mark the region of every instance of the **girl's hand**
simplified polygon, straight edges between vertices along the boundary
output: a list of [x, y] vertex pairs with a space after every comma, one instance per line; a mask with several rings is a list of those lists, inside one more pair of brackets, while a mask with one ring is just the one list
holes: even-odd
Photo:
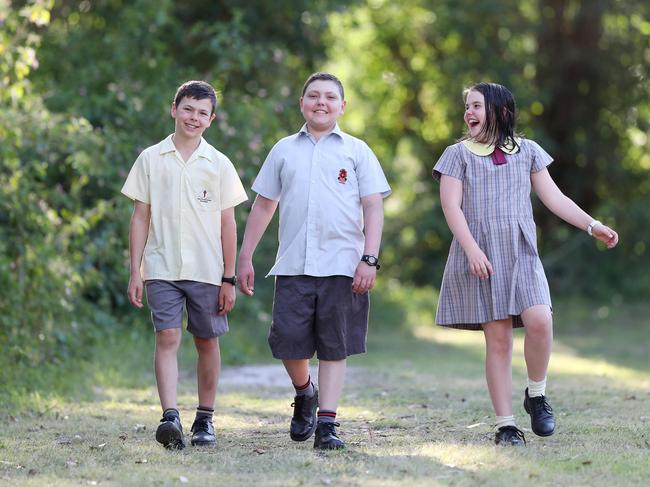
[[494, 272], [491, 264], [484, 253], [482, 252], [480, 248], [476, 247], [476, 248], [466, 253], [469, 265], [470, 273], [475, 276], [485, 280], [495, 273]]
[[617, 245], [618, 241], [618, 235], [615, 231], [610, 228], [606, 226], [601, 224], [597, 224], [592, 230], [592, 236], [602, 242], [606, 245], [608, 249], [612, 249]]

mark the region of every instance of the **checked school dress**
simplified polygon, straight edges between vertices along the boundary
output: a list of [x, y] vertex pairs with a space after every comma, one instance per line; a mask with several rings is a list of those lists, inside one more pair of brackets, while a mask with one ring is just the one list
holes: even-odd
[[543, 169], [554, 160], [534, 141], [522, 139], [518, 153], [505, 154], [505, 163], [495, 164], [489, 155], [481, 156], [471, 152], [463, 141], [447, 147], [433, 169], [433, 177], [438, 181], [443, 174], [461, 180], [463, 184], [463, 195], [461, 207], [473, 237], [492, 265], [494, 274], [484, 281], [470, 273], [468, 259], [455, 237], [452, 242], [442, 281], [436, 318], [436, 323], [443, 326], [471, 330], [482, 330], [481, 323], [512, 317], [513, 327], [522, 327], [521, 312], [529, 307], [540, 304], [551, 305], [548, 283], [538, 253], [536, 241], [536, 227], [534, 222], [530, 197], [531, 189], [530, 175]]

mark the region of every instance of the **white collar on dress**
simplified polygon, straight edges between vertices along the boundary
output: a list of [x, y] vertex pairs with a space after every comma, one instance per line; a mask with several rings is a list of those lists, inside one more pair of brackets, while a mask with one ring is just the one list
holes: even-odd
[[[495, 148], [493, 144], [488, 144], [479, 142], [474, 139], [466, 139], [461, 141], [461, 142], [469, 151], [478, 156], [488, 156], [492, 154]], [[506, 144], [506, 146], [499, 148], [505, 153], [511, 155], [517, 153], [521, 142], [521, 138], [515, 138], [514, 143]]]

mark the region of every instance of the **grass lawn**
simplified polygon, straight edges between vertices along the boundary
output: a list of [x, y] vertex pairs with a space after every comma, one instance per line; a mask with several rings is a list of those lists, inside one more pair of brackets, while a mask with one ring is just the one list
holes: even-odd
[[[504, 448], [493, 445], [493, 416], [483, 376], [483, 337], [481, 333], [440, 329], [431, 325], [430, 297], [424, 292], [409, 295], [414, 305], [407, 311], [386, 301], [373, 315], [369, 341], [369, 353], [349, 360], [349, 377], [339, 411], [340, 431], [349, 448], [343, 452], [314, 452], [311, 442], [293, 443], [288, 436], [292, 391], [277, 364], [251, 370], [224, 366], [224, 378], [218, 398], [216, 423], [219, 445], [215, 448], [188, 448], [180, 452], [167, 452], [153, 438], [160, 412], [149, 363], [150, 347], [138, 354], [145, 367], [122, 362], [122, 368], [95, 370], [93, 394], [74, 399], [32, 394], [22, 410], [3, 414], [4, 431], [0, 438], [0, 485], [174, 485], [291, 486], [314, 485], [370, 486], [503, 485], [530, 482], [536, 485], [648, 485], [650, 481], [650, 364], [647, 340], [650, 335], [650, 305], [597, 307], [579, 301], [555, 304], [556, 336], [547, 391], [559, 422], [555, 436], [540, 439], [532, 433], [521, 403], [525, 381], [522, 332], [516, 332], [513, 366], [515, 416], [529, 443], [526, 448]], [[196, 398], [190, 364], [193, 355], [186, 347], [179, 402], [186, 430], [190, 428]], [[125, 350], [115, 356], [127, 360]]]

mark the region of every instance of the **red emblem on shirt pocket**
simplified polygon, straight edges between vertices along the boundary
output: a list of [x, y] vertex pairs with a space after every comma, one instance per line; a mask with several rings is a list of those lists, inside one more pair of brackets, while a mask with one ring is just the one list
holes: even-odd
[[345, 184], [347, 181], [347, 173], [346, 169], [341, 168], [339, 172], [338, 181], [341, 184]]

